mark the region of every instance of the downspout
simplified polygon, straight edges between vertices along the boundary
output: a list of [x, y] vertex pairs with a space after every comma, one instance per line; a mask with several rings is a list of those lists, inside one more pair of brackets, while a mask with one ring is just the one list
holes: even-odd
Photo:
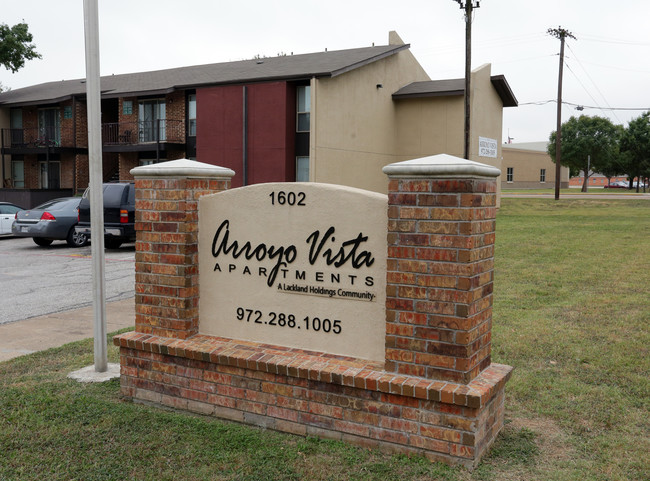
[[242, 166], [243, 178], [243, 187], [248, 185], [248, 118], [248, 105], [247, 86], [243, 85], [243, 134], [242, 138], [243, 156], [242, 160], [243, 164]]
[[156, 119], [155, 122], [156, 123], [155, 127], [156, 147], [156, 163], [160, 163], [160, 130], [159, 132], [160, 126], [160, 119]]
[[5, 162], [4, 143], [5, 129], [0, 130], [0, 150], [1, 154], [2, 170], [2, 188], [6, 187], [5, 186]]
[[316, 77], [312, 77], [310, 81], [310, 135], [309, 140], [310, 144], [309, 149], [309, 181], [313, 182], [316, 181], [316, 172], [317, 142], [317, 131], [318, 127], [317, 116], [318, 115], [317, 102], [318, 93], [317, 92], [317, 84], [318, 80]]
[[77, 160], [78, 156], [77, 151], [77, 120], [76, 109], [77, 111], [76, 97], [73, 97], [73, 103], [72, 107], [73, 113], [73, 141], [74, 153], [73, 176], [73, 195], [76, 195], [77, 191]]
[[47, 182], [47, 189], [51, 189], [51, 181], [52, 175], [50, 165], [50, 149], [49, 142], [45, 136], [46, 140], [46, 160]]

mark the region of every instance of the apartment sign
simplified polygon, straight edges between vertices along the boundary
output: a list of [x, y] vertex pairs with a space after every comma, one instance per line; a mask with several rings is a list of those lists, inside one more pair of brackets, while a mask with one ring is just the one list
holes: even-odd
[[199, 331], [204, 334], [383, 361], [385, 355], [385, 319], [387, 200], [385, 195], [339, 186], [310, 183], [269, 183], [230, 190], [201, 198], [199, 208], [199, 272], [200, 278]]
[[479, 137], [479, 156], [482, 157], [497, 158], [497, 141], [498, 140], [484, 137]]

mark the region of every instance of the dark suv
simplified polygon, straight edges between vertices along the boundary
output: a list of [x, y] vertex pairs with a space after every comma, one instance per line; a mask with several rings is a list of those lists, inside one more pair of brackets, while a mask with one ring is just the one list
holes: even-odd
[[[133, 242], [136, 236], [134, 227], [135, 217], [135, 185], [131, 183], [104, 183], [103, 188], [104, 218], [105, 247], [111, 249], [119, 248], [123, 242]], [[89, 239], [91, 234], [90, 225], [90, 201], [88, 188], [84, 193], [79, 206], [79, 223], [75, 228], [76, 232], [86, 234]]]

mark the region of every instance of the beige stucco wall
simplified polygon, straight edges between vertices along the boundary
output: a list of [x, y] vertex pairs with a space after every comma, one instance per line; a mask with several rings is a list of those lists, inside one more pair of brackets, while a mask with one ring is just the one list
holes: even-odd
[[[409, 50], [405, 51], [334, 78], [312, 79], [312, 118], [310, 146], [310, 181], [341, 184], [383, 193], [387, 192], [387, 182], [381, 168], [390, 163], [443, 153], [462, 157], [464, 136], [464, 99], [461, 95], [392, 100], [392, 93], [413, 82], [431, 80]], [[471, 140], [470, 159], [501, 168], [502, 101], [491, 83], [490, 65], [483, 65], [472, 73]], [[497, 158], [478, 157], [479, 136], [496, 139], [498, 147]]]
[[463, 135], [464, 123], [463, 119], [464, 103], [463, 96], [451, 96], [447, 97], [432, 97], [400, 100], [396, 103], [397, 125], [397, 148], [396, 153], [400, 160], [409, 160], [415, 158], [442, 153], [462, 157], [463, 153]]
[[[503, 103], [491, 81], [491, 64], [485, 64], [472, 71], [470, 107], [470, 159], [499, 168], [502, 172], [501, 176], [497, 178], [497, 198], [500, 199], [501, 178], [503, 178], [501, 142], [502, 130], [502, 117]], [[479, 137], [483, 137], [496, 140], [497, 150], [497, 158], [479, 156]]]
[[[519, 148], [514, 144], [509, 145], [505, 144], [502, 148], [503, 155], [501, 183], [501, 187], [505, 189], [522, 188], [552, 188], [555, 184], [555, 165], [548, 154], [542, 150], [534, 150]], [[564, 188], [568, 187], [569, 177], [569, 169], [566, 167], [561, 167], [561, 187]], [[506, 173], [508, 167], [513, 168], [513, 182], [506, 182]], [[540, 182], [540, 173], [541, 169], [546, 169], [546, 180], [544, 183]]]
[[[409, 50], [403, 50], [395, 55], [333, 78], [312, 79], [311, 92], [310, 181], [340, 184], [385, 193], [387, 189], [387, 178], [382, 172], [382, 166], [404, 159], [397, 154], [397, 140], [398, 118], [396, 114], [397, 105], [392, 98], [393, 93], [411, 82], [429, 80], [428, 76]], [[391, 43], [399, 43], [399, 38], [391, 35]]]

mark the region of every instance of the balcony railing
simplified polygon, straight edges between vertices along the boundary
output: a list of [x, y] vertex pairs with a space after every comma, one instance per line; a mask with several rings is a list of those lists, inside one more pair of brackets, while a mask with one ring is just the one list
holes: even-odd
[[180, 120], [164, 119], [150, 121], [143, 121], [112, 123], [104, 123], [102, 126], [102, 138], [104, 145], [129, 145], [161, 142], [162, 143], [185, 143], [184, 122]]
[[2, 129], [2, 146], [6, 148], [32, 148], [55, 147], [61, 146], [61, 136], [59, 130], [52, 128], [34, 128], [30, 129]]
[[[103, 123], [102, 128], [102, 139], [103, 145], [120, 146], [163, 143], [185, 143], [185, 122], [181, 120], [162, 120], [110, 123]], [[25, 149], [55, 147], [87, 147], [87, 135], [83, 131], [75, 144], [72, 134], [62, 136], [60, 130], [45, 128], [33, 128], [29, 129], [1, 129], [1, 148]]]

